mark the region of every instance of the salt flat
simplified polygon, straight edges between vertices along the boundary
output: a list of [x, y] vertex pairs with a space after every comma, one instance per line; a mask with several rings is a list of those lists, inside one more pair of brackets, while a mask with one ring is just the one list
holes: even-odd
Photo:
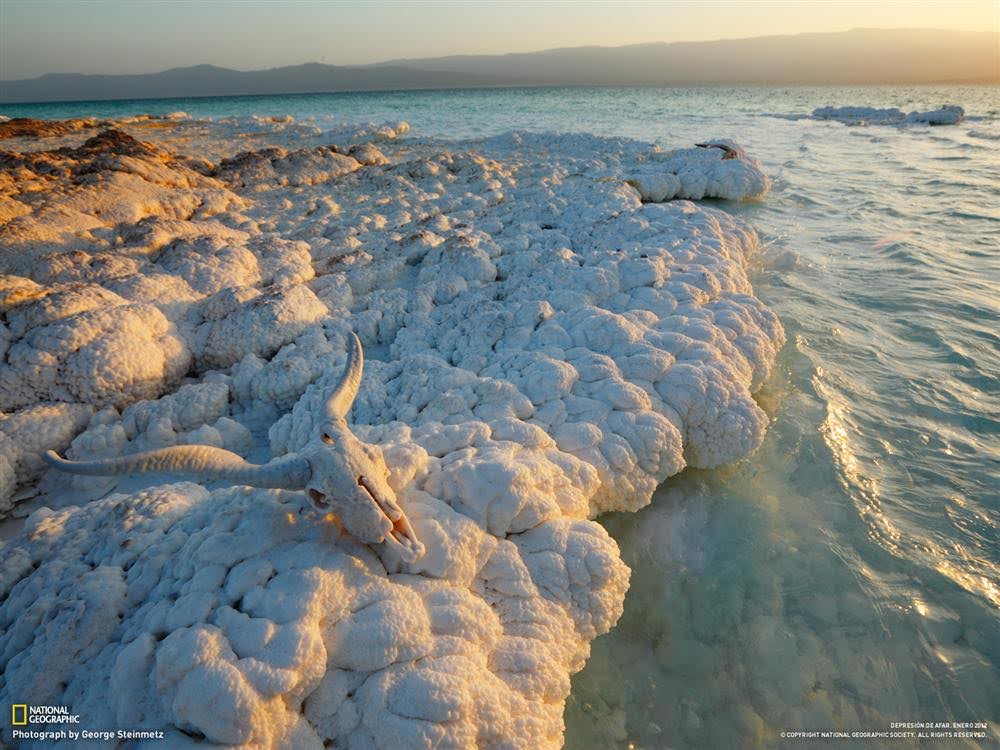
[[[746, 274], [757, 236], [741, 219], [687, 199], [763, 197], [770, 184], [755, 161], [728, 141], [666, 152], [630, 139], [515, 133], [464, 142], [417, 138], [403, 122], [322, 130], [287, 118], [189, 119], [180, 116], [78, 125], [41, 137], [19, 131], [6, 141], [0, 197], [0, 305], [1, 509], [15, 516], [35, 511], [2, 548], [0, 691], [5, 700], [69, 705], [95, 726], [167, 729], [172, 747], [211, 742], [260, 747], [559, 747], [570, 675], [584, 666], [591, 641], [617, 622], [630, 575], [614, 542], [592, 519], [603, 511], [640, 509], [661, 481], [688, 466], [710, 468], [741, 458], [759, 447], [769, 420], [751, 397], [767, 377], [785, 335], [775, 315], [755, 298]], [[51, 449], [82, 461], [183, 444], [208, 444], [260, 462], [300, 450], [314, 432], [324, 396], [340, 377], [351, 330], [366, 346], [365, 376], [348, 422], [386, 458], [390, 482], [427, 553], [406, 563], [390, 547], [359, 545], [297, 492], [193, 484], [167, 475], [81, 479], [45, 469], [40, 454]]]

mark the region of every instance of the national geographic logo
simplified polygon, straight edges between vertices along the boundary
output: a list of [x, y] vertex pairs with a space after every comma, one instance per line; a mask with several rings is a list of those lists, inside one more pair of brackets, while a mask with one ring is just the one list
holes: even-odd
[[[48, 742], [91, 740], [110, 742], [117, 742], [129, 740], [142, 740], [165, 739], [165, 732], [161, 730], [124, 729], [120, 728], [104, 729], [80, 728], [81, 719], [80, 715], [71, 713], [68, 707], [64, 706], [22, 704], [11, 704], [11, 740], [34, 740]], [[3, 739], [0, 739], [0, 748], [4, 748]]]
[[80, 724], [80, 715], [70, 713], [69, 708], [64, 706], [22, 704], [11, 704], [11, 731], [10, 738], [14, 740], [35, 740], [57, 742], [79, 738], [79, 732], [74, 729]]
[[16, 726], [23, 726], [39, 724], [47, 725], [56, 724], [80, 724], [80, 716], [76, 714], [70, 714], [68, 707], [64, 706], [35, 705], [23, 704], [12, 704], [11, 709], [11, 725]]

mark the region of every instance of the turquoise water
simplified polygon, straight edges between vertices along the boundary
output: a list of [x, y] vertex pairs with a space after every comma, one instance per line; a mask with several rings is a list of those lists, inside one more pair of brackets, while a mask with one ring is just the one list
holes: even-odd
[[[0, 107], [7, 116], [115, 116], [183, 110], [194, 116], [291, 114], [326, 126], [337, 122], [407, 119], [417, 136], [472, 137], [518, 129], [571, 130], [631, 136], [675, 147], [712, 137], [733, 137], [764, 163], [776, 186], [761, 204], [718, 204], [754, 223], [764, 244], [755, 278], [756, 290], [780, 315], [790, 339], [760, 400], [774, 421], [760, 452], [736, 466], [710, 473], [689, 471], [665, 483], [647, 510], [603, 519], [635, 572], [621, 625], [594, 643], [592, 659], [576, 679], [566, 715], [568, 748], [717, 748], [801, 745], [779, 733], [800, 730], [890, 730], [890, 722], [990, 722], [989, 737], [1000, 737], [1000, 201], [1000, 89], [987, 87], [916, 88], [586, 89], [483, 90], [199, 99]], [[805, 114], [820, 106], [849, 104], [931, 110], [949, 102], [963, 105], [971, 117], [954, 127], [860, 127], [771, 116]], [[967, 737], [948, 741], [837, 741], [836, 747], [979, 747], [992, 741]]]

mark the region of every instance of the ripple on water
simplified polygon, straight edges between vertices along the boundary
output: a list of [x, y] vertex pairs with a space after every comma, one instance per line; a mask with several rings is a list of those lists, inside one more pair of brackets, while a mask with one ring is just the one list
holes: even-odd
[[[784, 137], [764, 147], [764, 156], [782, 165], [782, 185], [763, 205], [736, 209], [760, 227], [769, 257], [786, 247], [802, 257], [793, 267], [777, 270], [766, 261], [755, 288], [782, 316], [790, 341], [771, 387], [782, 390], [769, 439], [751, 462], [710, 476], [690, 471], [662, 488], [649, 512], [607, 521], [635, 572], [622, 626], [594, 644], [594, 659], [574, 682], [574, 699], [567, 711], [569, 748], [666, 746], [685, 748], [779, 745], [778, 731], [792, 727], [883, 728], [897, 720], [995, 721], [1000, 698], [1000, 484], [1000, 378], [998, 238], [982, 199], [1000, 187], [1000, 161], [975, 161], [943, 152], [963, 131], [942, 129], [929, 148], [920, 142], [926, 131], [874, 135], [861, 128], [822, 132], [823, 145], [794, 153], [793, 123], [778, 122]], [[690, 507], [708, 507], [707, 519], [687, 544], [705, 545], [699, 566], [635, 551], [664, 524], [658, 517], [684, 518]], [[683, 523], [675, 520], [662, 544], [674, 546]], [[995, 722], [989, 736], [1000, 738]]]

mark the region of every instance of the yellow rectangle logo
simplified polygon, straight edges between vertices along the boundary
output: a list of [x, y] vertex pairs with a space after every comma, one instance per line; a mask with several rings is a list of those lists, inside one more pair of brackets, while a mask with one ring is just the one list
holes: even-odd
[[15, 704], [11, 706], [12, 718], [11, 722], [13, 726], [27, 726], [27, 704]]

